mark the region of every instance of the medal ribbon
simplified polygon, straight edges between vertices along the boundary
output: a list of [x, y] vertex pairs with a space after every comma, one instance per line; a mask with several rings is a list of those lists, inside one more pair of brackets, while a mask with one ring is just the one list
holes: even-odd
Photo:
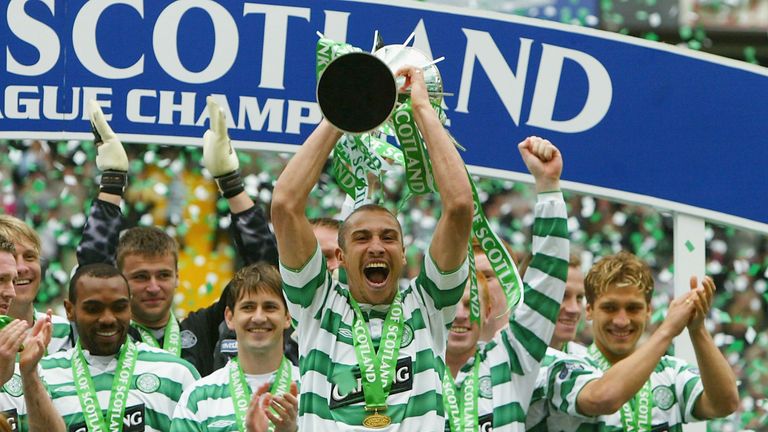
[[[449, 423], [451, 432], [478, 432], [479, 428], [478, 406], [480, 357], [477, 351], [474, 358], [474, 364], [472, 369], [472, 373], [467, 375], [459, 390], [456, 386], [450, 370], [447, 366], [443, 378], [443, 399], [444, 407]], [[459, 392], [462, 396], [459, 398]]]
[[349, 294], [349, 300], [355, 312], [355, 319], [353, 325], [353, 344], [360, 369], [366, 410], [382, 409], [386, 407], [386, 400], [394, 380], [395, 370], [400, 348], [404, 321], [401, 294], [398, 289], [384, 323], [378, 352], [375, 352], [369, 329], [357, 302]]
[[[180, 328], [177, 320], [172, 316], [170, 316], [164, 331], [164, 341], [162, 349], [178, 357], [181, 355], [181, 345]], [[150, 329], [138, 323], [132, 322], [131, 325], [138, 330], [139, 333], [143, 342], [153, 347], [161, 348], [159, 343], [152, 333]]]
[[[633, 398], [623, 404], [620, 412], [622, 425], [624, 431], [649, 431], [652, 427], [652, 397], [651, 382], [650, 377], [643, 386]], [[598, 365], [603, 372], [609, 369], [611, 365], [594, 343], [587, 349], [590, 356]]]
[[[245, 422], [247, 410], [252, 396], [252, 393], [249, 387], [241, 366], [237, 357], [230, 362], [229, 373], [229, 388], [235, 411], [236, 423], [240, 432], [246, 432]], [[292, 369], [291, 364], [284, 355], [276, 374], [275, 379], [270, 389], [270, 393], [273, 395], [283, 394], [289, 391], [292, 378]], [[276, 426], [269, 421], [268, 431], [273, 432]]]
[[507, 302], [507, 311], [515, 308], [524, 301], [524, 294], [523, 283], [516, 266], [508, 251], [491, 227], [482, 209], [482, 203], [480, 199], [474, 182], [468, 174], [473, 195], [474, 209], [472, 231], [489, 261], [496, 276], [504, 292]]
[[138, 354], [138, 348], [127, 338], [120, 351], [113, 380], [106, 420], [102, 415], [94, 385], [79, 340], [76, 345], [76, 349], [72, 361], [72, 370], [75, 387], [86, 424], [89, 432], [122, 432], [124, 413]]

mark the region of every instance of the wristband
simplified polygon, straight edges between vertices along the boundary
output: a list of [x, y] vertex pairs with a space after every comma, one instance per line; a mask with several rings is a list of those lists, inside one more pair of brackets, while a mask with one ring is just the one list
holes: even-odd
[[105, 170], [101, 176], [100, 191], [103, 192], [116, 195], [123, 196], [124, 189], [127, 185], [127, 172], [116, 170]]
[[215, 177], [215, 180], [220, 191], [224, 198], [228, 199], [233, 197], [244, 191], [244, 184], [238, 169], [222, 176]]

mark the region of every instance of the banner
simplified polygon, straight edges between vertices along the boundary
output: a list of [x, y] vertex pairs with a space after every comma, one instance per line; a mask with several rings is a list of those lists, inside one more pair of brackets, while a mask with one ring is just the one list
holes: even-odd
[[414, 46], [434, 57], [446, 56], [439, 66], [447, 93], [444, 107], [451, 122], [450, 131], [466, 149], [462, 156], [474, 172], [507, 177], [526, 172], [515, 145], [530, 134], [546, 137], [563, 149], [566, 185], [607, 196], [676, 209], [767, 232], [768, 212], [763, 202], [768, 190], [760, 165], [768, 159], [768, 103], [768, 69], [612, 33], [501, 14], [402, 1], [284, 0], [265, 1], [157, 0], [9, 0], [3, 6], [6, 18], [0, 28], [0, 138], [90, 139], [85, 103], [89, 98], [99, 99], [111, 124], [125, 142], [200, 144], [206, 125], [205, 97], [212, 93], [229, 113], [230, 136], [240, 146], [291, 152], [322, 118], [315, 102], [315, 46], [319, 32], [332, 39], [368, 49], [378, 29], [387, 44], [400, 44], [415, 32]]

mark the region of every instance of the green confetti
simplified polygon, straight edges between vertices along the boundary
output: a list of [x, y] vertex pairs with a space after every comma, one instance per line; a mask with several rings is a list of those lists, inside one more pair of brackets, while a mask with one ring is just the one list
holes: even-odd
[[695, 248], [693, 244], [690, 240], [687, 240], [685, 243], [685, 245], [687, 249], [689, 252], [693, 252], [695, 249]]

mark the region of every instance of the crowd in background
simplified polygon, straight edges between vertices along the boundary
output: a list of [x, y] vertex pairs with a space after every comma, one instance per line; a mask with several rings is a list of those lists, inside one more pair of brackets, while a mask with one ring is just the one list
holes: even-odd
[[[2, 211], [20, 217], [35, 227], [43, 241], [43, 256], [47, 271], [37, 299], [39, 311], [48, 305], [60, 310], [71, 270], [75, 263], [74, 253], [89, 208], [98, 186], [94, 146], [90, 141], [0, 141], [0, 184]], [[768, 323], [765, 317], [768, 303], [768, 236], [708, 223], [706, 230], [706, 269], [716, 282], [718, 290], [708, 325], [718, 345], [740, 377], [741, 409], [726, 419], [710, 423], [710, 431], [768, 430], [768, 367], [763, 360], [768, 354]], [[237, 266], [227, 229], [226, 204], [218, 195], [202, 189], [199, 182], [213, 183], [200, 167], [201, 151], [198, 147], [126, 145], [131, 163], [125, 209], [128, 226], [153, 224], [166, 227], [188, 253], [203, 261], [213, 250], [234, 258], [227, 262]], [[653, 323], [661, 321], [673, 292], [672, 218], [660, 210], [644, 206], [623, 204], [566, 191], [572, 245], [580, 249], [585, 270], [600, 257], [627, 249], [652, 265], [657, 288], [653, 304]], [[527, 253], [533, 216], [534, 193], [530, 185], [494, 179], [475, 179], [484, 209], [497, 233], [510, 243], [519, 259]], [[273, 183], [291, 155], [239, 150], [247, 191], [258, 204], [268, 210]], [[416, 266], [437, 220], [431, 197], [411, 198], [406, 211], [398, 214], [407, 235], [405, 241], [410, 265]], [[328, 172], [313, 191], [309, 217], [338, 216], [345, 197]], [[402, 197], [403, 187], [399, 173], [390, 171], [383, 179], [375, 194], [383, 204], [396, 209]], [[194, 223], [207, 225], [207, 250], [188, 240], [189, 226]], [[201, 214], [188, 203], [200, 199], [219, 200], [213, 206], [220, 214]], [[579, 336], [583, 343], [591, 343], [589, 324], [585, 322]], [[179, 294], [193, 297], [200, 287], [192, 287], [192, 292]], [[418, 268], [410, 267], [404, 277], [414, 275]], [[207, 289], [221, 290], [223, 283]], [[231, 273], [232, 268], [221, 269], [223, 274]]]

